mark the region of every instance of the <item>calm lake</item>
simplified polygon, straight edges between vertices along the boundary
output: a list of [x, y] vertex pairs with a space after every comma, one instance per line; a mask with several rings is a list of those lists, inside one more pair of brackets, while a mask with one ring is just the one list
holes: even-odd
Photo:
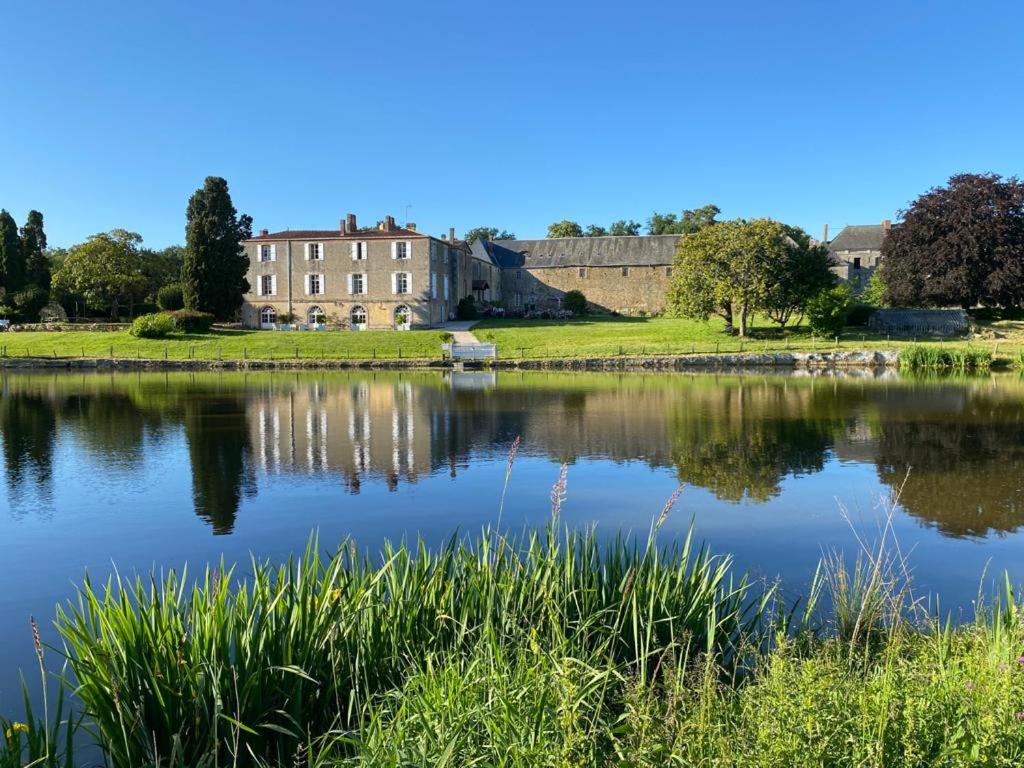
[[1024, 381], [1016, 375], [967, 380], [745, 374], [333, 373], [3, 374], [0, 410], [4, 493], [0, 497], [0, 712], [16, 711], [18, 667], [31, 674], [34, 662], [27, 620], [35, 614], [51, 642], [54, 605], [69, 598], [85, 572], [104, 579], [115, 565], [123, 574], [256, 556], [276, 559], [301, 550], [314, 529], [327, 547], [349, 537], [374, 550], [383, 540], [421, 535], [433, 545], [459, 531], [471, 533], [496, 520], [510, 444], [522, 435], [501, 524], [513, 530], [544, 523], [550, 516], [549, 492], [563, 461], [569, 464], [564, 521], [612, 534], [622, 529], [644, 534], [680, 482], [687, 487], [662, 531], [663, 538], [684, 534], [691, 523], [716, 552], [734, 554], [738, 567], [770, 580], [779, 577], [792, 595], [805, 587], [823, 551], [857, 549], [853, 529], [874, 539], [884, 517], [882, 501], [903, 484], [894, 524], [900, 542], [910, 556], [918, 590], [941, 594], [943, 610], [968, 609], [984, 577], [986, 586], [1008, 569], [1017, 582], [1024, 579]]

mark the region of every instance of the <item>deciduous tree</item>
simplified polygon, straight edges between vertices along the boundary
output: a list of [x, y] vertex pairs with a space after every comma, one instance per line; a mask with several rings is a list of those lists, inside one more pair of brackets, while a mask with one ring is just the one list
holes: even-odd
[[479, 239], [495, 240], [498, 239], [515, 239], [514, 233], [494, 227], [477, 227], [466, 232], [463, 239], [470, 244]]
[[250, 261], [241, 242], [251, 237], [252, 218], [246, 214], [239, 215], [232, 203], [227, 183], [222, 177], [206, 177], [204, 185], [191, 196], [187, 209], [186, 242], [181, 278], [185, 308], [207, 312], [224, 321], [233, 318], [242, 304], [243, 296], [250, 288], [246, 277]]
[[784, 328], [793, 318], [802, 316], [811, 300], [822, 292], [834, 286], [837, 279], [830, 269], [831, 263], [827, 246], [821, 244], [813, 245], [810, 236], [800, 228], [782, 225], [788, 247], [782, 249], [778, 260], [774, 265], [762, 309], [769, 318]]
[[547, 227], [547, 238], [558, 238], [581, 237], [584, 235], [582, 227], [577, 222], [569, 220], [564, 220], [553, 223]]
[[882, 274], [887, 287], [887, 300], [894, 305], [957, 305], [968, 308], [981, 304], [1016, 308], [1024, 305], [1024, 184], [1014, 177], [1005, 179], [995, 174], [961, 174], [952, 176], [946, 186], [933, 188], [914, 201], [908, 210], [901, 212], [902, 221], [893, 226], [882, 245]]
[[686, 209], [678, 218], [675, 213], [663, 214], [655, 212], [648, 220], [648, 232], [653, 235], [674, 234], [692, 234], [717, 222], [716, 218], [720, 211], [717, 205], [709, 204], [697, 209]]
[[139, 253], [139, 245], [143, 239], [136, 233], [119, 229], [94, 235], [85, 242], [70, 249], [60, 268], [53, 276], [53, 288], [56, 292], [80, 296], [90, 305], [98, 308], [109, 307], [112, 320], [117, 318], [120, 305], [135, 301], [145, 289], [146, 282]]
[[629, 220], [618, 220], [612, 223], [609, 228], [609, 234], [616, 236], [636, 236], [640, 234], [641, 224], [631, 219]]
[[584, 232], [584, 236], [589, 237], [599, 237], [608, 235], [608, 230], [596, 224], [592, 224], [587, 226], [586, 230]]

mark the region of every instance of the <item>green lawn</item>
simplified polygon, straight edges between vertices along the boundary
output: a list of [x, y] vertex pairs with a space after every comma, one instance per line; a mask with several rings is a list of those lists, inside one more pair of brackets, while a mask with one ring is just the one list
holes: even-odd
[[[531, 359], [578, 357], [611, 357], [621, 355], [667, 355], [796, 350], [807, 351], [836, 349], [895, 349], [911, 344], [912, 340], [892, 340], [873, 334], [866, 328], [848, 328], [836, 343], [835, 338], [814, 337], [805, 326], [781, 333], [776, 326], [761, 320], [752, 328], [751, 337], [745, 340], [723, 333], [724, 322], [716, 318], [706, 323], [688, 319], [608, 317], [590, 317], [573, 320], [488, 319], [481, 322], [472, 330], [480, 340], [497, 343], [500, 357]], [[1006, 332], [1007, 338], [990, 340], [922, 342], [947, 346], [967, 345], [997, 351], [999, 357], [1016, 356], [1024, 346], [1024, 338]]]
[[137, 339], [126, 332], [92, 332], [88, 331], [0, 333], [0, 353], [10, 357], [40, 357], [133, 358], [156, 359], [166, 356], [170, 359], [254, 359], [259, 360], [298, 359], [440, 359], [441, 331], [299, 331], [215, 330], [209, 333], [174, 335], [165, 339]]

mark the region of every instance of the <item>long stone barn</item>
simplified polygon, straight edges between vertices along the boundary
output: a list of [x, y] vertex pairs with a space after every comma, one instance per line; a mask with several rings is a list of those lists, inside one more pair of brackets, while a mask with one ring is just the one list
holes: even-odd
[[666, 295], [679, 235], [651, 235], [647, 236], [616, 236], [519, 240], [478, 240], [471, 245], [475, 263], [491, 262], [500, 272], [500, 286], [474, 280], [475, 297], [482, 300], [500, 299], [511, 310], [547, 309], [560, 307], [565, 294], [572, 290], [580, 290], [594, 309], [625, 314], [657, 314], [664, 311]]

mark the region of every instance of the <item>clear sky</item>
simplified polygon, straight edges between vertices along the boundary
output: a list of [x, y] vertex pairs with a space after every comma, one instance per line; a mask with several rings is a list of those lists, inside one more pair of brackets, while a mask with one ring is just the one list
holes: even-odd
[[256, 228], [333, 228], [349, 210], [369, 224], [391, 212], [434, 234], [486, 224], [510, 229], [521, 237], [543, 236], [547, 223], [564, 218], [601, 223], [717, 203], [728, 217], [771, 216], [819, 234], [823, 225], [878, 222], [957, 171], [989, 171], [1024, 176], [1024, 4], [1017, 2], [786, 2], [446, 2], [91, 2], [5, 1], [0, 65], [0, 202], [22, 223], [30, 207], [43, 211], [52, 244], [66, 246], [114, 226], [139, 231], [152, 248], [183, 241], [185, 201], [208, 174], [227, 177], [236, 206], [254, 217]]

